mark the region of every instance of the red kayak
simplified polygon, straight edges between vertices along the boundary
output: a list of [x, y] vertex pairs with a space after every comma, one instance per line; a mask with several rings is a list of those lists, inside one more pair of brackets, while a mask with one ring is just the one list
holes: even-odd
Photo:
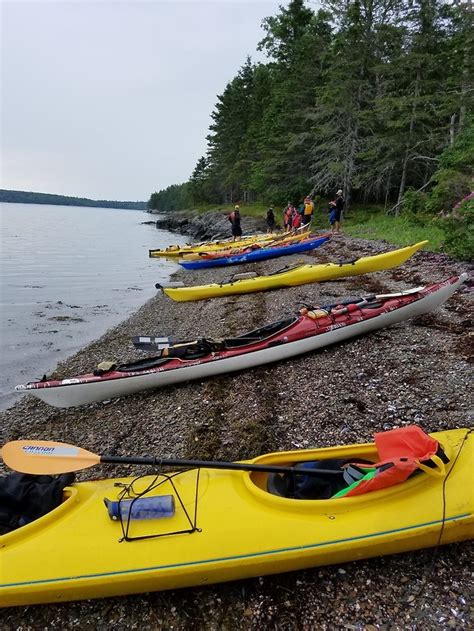
[[[304, 309], [297, 315], [271, 324], [238, 337], [221, 340], [203, 339], [167, 345], [165, 338], [159, 338], [161, 352], [158, 356], [127, 364], [107, 366], [105, 370], [101, 367], [92, 374], [86, 374], [58, 381], [44, 379], [40, 381], [17, 386], [17, 390], [31, 394], [54, 406], [69, 407], [90, 403], [171, 384], [249, 368], [277, 361], [318, 349], [337, 342], [412, 318], [431, 311], [448, 299], [468, 276], [464, 274], [440, 283], [395, 294], [353, 299], [349, 302]], [[153, 338], [135, 338], [135, 345], [144, 348], [153, 348]]]

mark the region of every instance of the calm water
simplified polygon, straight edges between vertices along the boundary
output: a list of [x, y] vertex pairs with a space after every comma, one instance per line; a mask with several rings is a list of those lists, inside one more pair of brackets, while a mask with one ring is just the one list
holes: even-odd
[[0, 332], [0, 410], [13, 404], [21, 395], [14, 393], [14, 385], [39, 378], [55, 369], [56, 364], [124, 319], [156, 293], [154, 283], [166, 280], [178, 266], [171, 261], [148, 258], [148, 249], [167, 246], [171, 243], [185, 243], [185, 237], [167, 232], [141, 222], [153, 220], [153, 216], [144, 212], [112, 209], [16, 204], [0, 204], [0, 257], [1, 283], [0, 306], [1, 311]]

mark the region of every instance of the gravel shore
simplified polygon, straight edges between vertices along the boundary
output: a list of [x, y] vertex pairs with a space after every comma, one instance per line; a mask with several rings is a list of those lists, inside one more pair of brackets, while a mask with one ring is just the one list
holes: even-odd
[[[371, 441], [374, 432], [417, 422], [426, 432], [472, 425], [474, 407], [472, 393], [472, 279], [436, 312], [306, 356], [241, 373], [198, 381], [68, 410], [59, 410], [26, 396], [12, 408], [0, 413], [0, 443], [20, 438], [62, 440], [101, 453], [132, 454], [159, 454], [166, 457], [229, 459], [249, 458], [268, 451]], [[474, 543], [469, 542], [400, 555], [207, 587], [92, 601], [9, 609], [2, 611], [0, 629], [216, 629], [345, 629], [359, 631], [418, 629], [472, 629]], [[318, 303], [344, 297], [396, 291], [441, 280], [471, 268], [444, 255], [421, 251], [400, 268], [348, 279], [269, 292], [189, 303], [175, 303], [159, 293], [134, 315], [58, 366], [56, 378], [90, 371], [102, 360], [128, 361], [144, 357], [130, 342], [131, 335], [159, 334], [188, 339], [198, 336], [233, 336], [294, 313], [299, 302]], [[238, 267], [240, 271], [267, 273], [297, 261], [314, 262], [374, 254], [395, 248], [384, 241], [367, 241], [339, 235], [312, 254]], [[235, 268], [177, 272], [175, 279], [197, 284], [226, 280]], [[80, 479], [141, 473], [140, 467], [101, 467], [78, 473]]]

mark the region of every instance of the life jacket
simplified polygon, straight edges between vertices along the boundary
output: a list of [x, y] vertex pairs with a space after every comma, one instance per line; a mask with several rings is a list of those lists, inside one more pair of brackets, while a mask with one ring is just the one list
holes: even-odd
[[307, 202], [305, 202], [304, 209], [304, 215], [306, 216], [311, 215], [313, 214], [314, 206], [313, 202], [309, 201]]
[[381, 460], [373, 465], [356, 465], [355, 469], [351, 464], [347, 469], [354, 474], [358, 469], [361, 475], [346, 489], [339, 492], [335, 497], [349, 497], [363, 494], [390, 487], [404, 482], [413, 474], [420, 469], [425, 471], [439, 467], [444, 471], [444, 466], [449, 460], [437, 441], [426, 434], [416, 425], [375, 434], [374, 438]]
[[297, 213], [295, 213], [292, 220], [292, 227], [295, 228], [299, 228], [301, 225], [301, 215], [300, 215]]

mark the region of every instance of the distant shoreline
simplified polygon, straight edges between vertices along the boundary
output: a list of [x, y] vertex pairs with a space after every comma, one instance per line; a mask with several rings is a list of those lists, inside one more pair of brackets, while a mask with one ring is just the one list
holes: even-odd
[[55, 205], [85, 207], [111, 208], [140, 210], [148, 210], [147, 202], [143, 201], [134, 201], [96, 200], [85, 198], [45, 193], [0, 189], [0, 202], [9, 203], [39, 204], [42, 205]]

